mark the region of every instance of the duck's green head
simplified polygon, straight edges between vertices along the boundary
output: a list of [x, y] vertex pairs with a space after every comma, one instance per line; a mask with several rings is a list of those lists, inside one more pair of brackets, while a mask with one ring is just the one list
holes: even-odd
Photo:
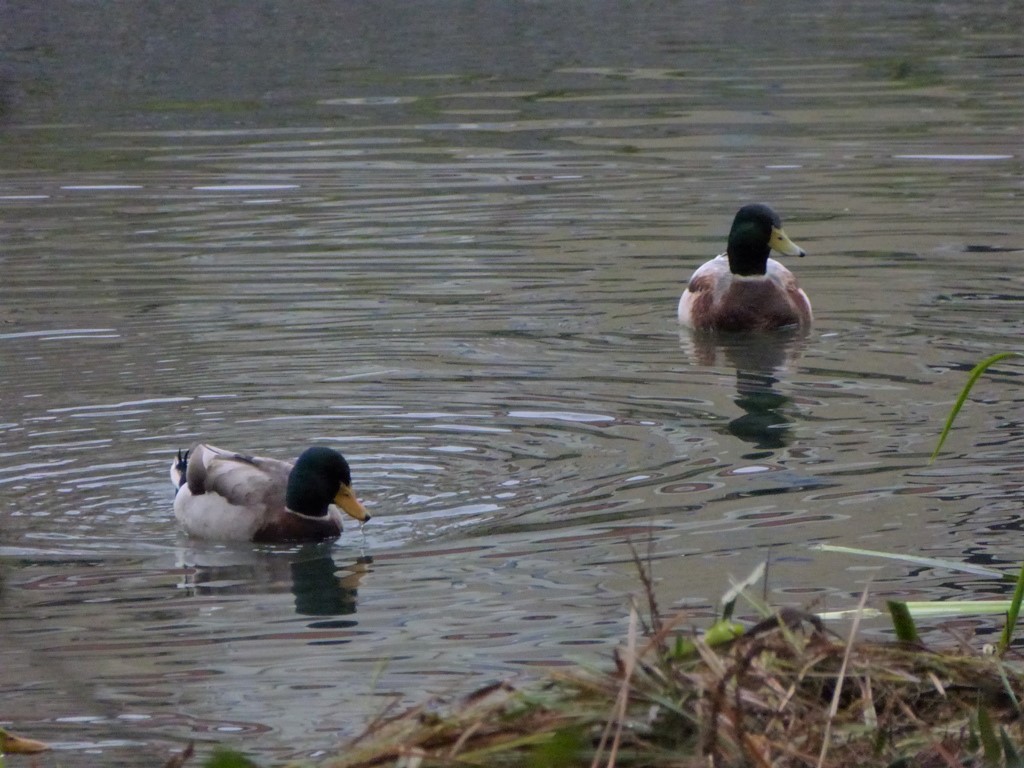
[[353, 493], [350, 467], [341, 453], [328, 447], [316, 446], [307, 449], [299, 456], [289, 476], [286, 494], [286, 504], [290, 510], [313, 516], [325, 516], [329, 503], [334, 503], [351, 517], [363, 523], [371, 517]]
[[751, 204], [742, 207], [735, 216], [729, 236], [727, 250], [731, 273], [750, 276], [765, 274], [767, 262], [771, 249], [788, 256], [805, 256], [806, 252], [790, 240], [783, 230], [780, 217], [769, 206], [762, 204]]

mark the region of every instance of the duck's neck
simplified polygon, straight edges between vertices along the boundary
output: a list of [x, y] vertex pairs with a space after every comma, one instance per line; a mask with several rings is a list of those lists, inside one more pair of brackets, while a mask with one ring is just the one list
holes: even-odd
[[735, 246], [730, 243], [727, 253], [731, 273], [741, 276], [765, 276], [770, 252], [770, 248], [766, 246], [761, 247], [742, 244]]
[[738, 216], [734, 222], [729, 235], [727, 249], [730, 271], [734, 274], [742, 276], [761, 276], [765, 274], [770, 251], [769, 241], [771, 228], [756, 219], [742, 218]]
[[289, 478], [286, 494], [286, 505], [289, 510], [311, 517], [325, 517], [328, 513], [328, 506], [333, 496], [326, 482], [315, 474], [305, 473], [300, 469], [293, 469]]

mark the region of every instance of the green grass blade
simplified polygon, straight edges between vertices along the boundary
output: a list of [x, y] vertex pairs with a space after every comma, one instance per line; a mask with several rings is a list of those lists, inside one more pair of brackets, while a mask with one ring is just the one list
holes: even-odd
[[[1001, 614], [1005, 616], [1009, 610], [1011, 601], [1002, 599], [1000, 600], [978, 600], [938, 602], [934, 601], [909, 601], [904, 603], [911, 617], [918, 620], [925, 619]], [[858, 613], [862, 613], [864, 619], [875, 619], [885, 614], [873, 608], [856, 609], [852, 608], [815, 613], [817, 617], [824, 621], [843, 620], [851, 619]]]
[[529, 768], [555, 768], [566, 765], [581, 764], [585, 746], [587, 742], [582, 731], [576, 727], [558, 730], [551, 734], [548, 740], [535, 745], [530, 751]]
[[737, 599], [741, 594], [762, 579], [765, 573], [767, 565], [763, 560], [751, 572], [746, 578], [738, 582], [734, 582], [731, 587], [722, 597], [720, 602], [722, 606], [721, 619], [724, 621], [730, 621], [733, 615]]
[[1007, 673], [1007, 667], [1001, 663], [997, 668], [1002, 685], [1003, 692], [1011, 703], [1018, 719], [1024, 714], [1024, 711], [1022, 711], [1019, 699], [1014, 690], [1014, 686], [1011, 683]]
[[990, 367], [1001, 360], [1011, 357], [1021, 356], [1021, 353], [1013, 352], [1001, 352], [987, 358], [978, 363], [971, 372], [952, 409], [947, 418], [935, 449], [931, 455], [930, 462], [934, 462], [945, 442], [957, 415], [964, 404], [978, 378]]
[[809, 548], [820, 551], [881, 558], [910, 563], [931, 568], [939, 568], [973, 574], [990, 578], [1004, 579], [1008, 577], [1002, 572], [968, 563], [963, 563], [955, 561], [904, 554], [826, 544], [814, 544]]
[[1009, 646], [1012, 640], [1014, 630], [1019, 616], [1021, 604], [1024, 599], [1024, 564], [1022, 566], [1018, 576], [1014, 593], [1011, 599], [1010, 606], [1007, 613], [1007, 617], [1000, 640], [999, 649], [1002, 654]]
[[240, 752], [224, 747], [217, 747], [213, 753], [203, 764], [204, 768], [257, 768], [257, 764]]
[[916, 626], [906, 603], [899, 601], [887, 601], [887, 605], [897, 637], [900, 641], [910, 643], [917, 643], [921, 641], [916, 629]]
[[1000, 727], [1000, 740], [1005, 764], [1007, 768], [1020, 767], [1022, 762], [1021, 756], [1019, 752], [1010, 737], [1006, 732], [1004, 728]]
[[986, 766], [999, 766], [1002, 754], [1002, 748], [996, 733], [990, 716], [987, 709], [980, 704], [977, 711], [978, 736], [979, 734]]

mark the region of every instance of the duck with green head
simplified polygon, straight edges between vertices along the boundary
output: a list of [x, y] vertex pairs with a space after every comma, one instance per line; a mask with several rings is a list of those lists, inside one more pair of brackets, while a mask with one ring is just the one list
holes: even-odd
[[262, 542], [308, 542], [337, 538], [342, 532], [342, 511], [361, 523], [371, 518], [353, 492], [350, 467], [342, 454], [331, 448], [320, 446], [308, 448], [293, 464], [275, 459], [241, 454], [201, 443], [177, 456], [171, 467], [171, 478], [176, 490], [174, 505], [175, 516], [186, 533], [197, 538]]
[[769, 255], [772, 250], [788, 256], [806, 256], [805, 251], [790, 240], [783, 230], [780, 218], [768, 205], [752, 204], [742, 207], [736, 214], [729, 236], [726, 252], [705, 263], [693, 273], [678, 305], [678, 322], [698, 330], [734, 332], [776, 330], [786, 328], [807, 329], [813, 318], [809, 299], [789, 270]]

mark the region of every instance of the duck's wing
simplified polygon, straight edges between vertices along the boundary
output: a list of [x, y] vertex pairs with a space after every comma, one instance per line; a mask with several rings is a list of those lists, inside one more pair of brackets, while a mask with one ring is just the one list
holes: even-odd
[[807, 295], [800, 287], [797, 279], [790, 270], [775, 259], [769, 259], [766, 268], [766, 274], [783, 292], [795, 311], [800, 316], [800, 325], [807, 326], [813, 321], [813, 315], [811, 304]]
[[714, 307], [718, 298], [728, 285], [730, 274], [727, 255], [723, 254], [704, 263], [692, 275], [685, 290], [680, 298], [677, 313], [679, 322], [690, 327], [699, 328], [709, 327], [713, 322]]
[[247, 455], [222, 449], [206, 444], [198, 444], [189, 452], [186, 479], [189, 490], [193, 496], [216, 494], [232, 506], [246, 508], [256, 511], [283, 509], [288, 478], [292, 465], [276, 459]]
[[707, 290], [714, 287], [720, 279], [730, 274], [728, 259], [727, 255], [723, 253], [701, 265], [692, 275], [688, 284], [687, 290], [695, 291]]

